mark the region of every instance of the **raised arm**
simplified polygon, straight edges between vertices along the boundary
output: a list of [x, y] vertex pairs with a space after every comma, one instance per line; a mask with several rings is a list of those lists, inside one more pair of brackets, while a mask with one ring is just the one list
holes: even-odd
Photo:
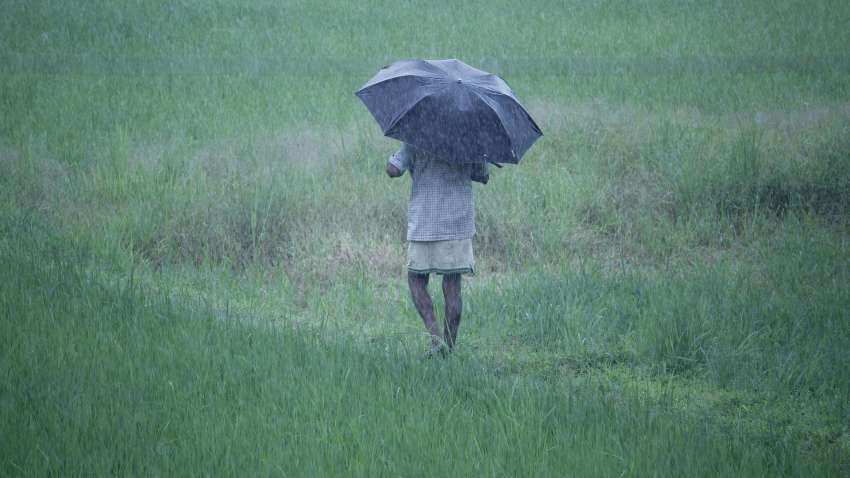
[[386, 166], [386, 171], [387, 175], [391, 178], [395, 178], [399, 177], [403, 175], [403, 171], [402, 171], [393, 164], [392, 163], [388, 161], [387, 165]]
[[410, 152], [407, 146], [403, 144], [401, 148], [389, 158], [386, 167], [386, 173], [390, 178], [394, 178], [402, 176], [406, 170], [410, 168]]

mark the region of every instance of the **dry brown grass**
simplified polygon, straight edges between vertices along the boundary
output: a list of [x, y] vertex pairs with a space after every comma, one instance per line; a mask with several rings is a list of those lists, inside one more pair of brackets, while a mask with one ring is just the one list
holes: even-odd
[[[395, 146], [370, 123], [320, 129], [306, 125], [252, 138], [225, 139], [190, 151], [178, 144], [140, 144], [129, 148], [124, 189], [114, 190], [113, 170], [77, 171], [59, 160], [36, 159], [38, 184], [27, 201], [51, 212], [58, 224], [80, 230], [106, 230], [131, 239], [138, 254], [155, 264], [170, 261], [225, 263], [240, 269], [255, 263], [284, 268], [293, 283], [311, 281], [321, 287], [332, 283], [336, 275], [357, 269], [378, 281], [395, 280], [404, 264], [404, 209], [407, 188], [380, 178], [352, 173], [357, 161], [383, 163], [382, 154]], [[522, 220], [523, 208], [513, 208], [520, 216], [503, 215], [500, 208], [478, 206], [477, 256], [482, 273], [503, 275], [555, 253], [561, 260], [590, 254], [613, 271], [642, 264], [664, 264], [672, 260], [690, 261], [676, 254], [685, 246], [702, 250], [707, 257], [731, 248], [738, 230], [712, 236], [707, 230], [659, 240], [657, 232], [686, 219], [670, 177], [645, 161], [645, 155], [658, 151], [658, 125], [668, 125], [691, 134], [684, 141], [700, 140], [701, 155], [718, 156], [741, 129], [755, 124], [763, 131], [765, 160], [772, 165], [798, 156], [802, 162], [813, 159], [799, 149], [820, 129], [849, 119], [850, 103], [802, 110], [715, 116], [684, 108], [662, 112], [597, 100], [571, 105], [533, 99], [526, 104], [547, 135], [534, 151], [535, 160], [508, 167], [523, 185], [538, 187], [540, 178], [588, 186], [581, 191], [562, 190], [561, 204], [547, 204], [543, 219], [556, 216], [547, 226]], [[21, 161], [14, 151], [0, 155], [0, 165]], [[513, 199], [499, 194], [497, 204], [508, 205]], [[498, 170], [488, 192], [503, 181]], [[552, 178], [551, 162], [559, 164], [558, 177]], [[555, 228], [557, 234], [544, 235], [544, 227]], [[174, 183], [167, 186], [150, 187], [163, 181]], [[141, 203], [151, 214], [139, 214]], [[135, 210], [136, 217], [122, 217]]]
[[[599, 177], [605, 189], [578, 196], [572, 212], [577, 220], [565, 237], [575, 234], [583, 250], [615, 268], [622, 268], [624, 263], [643, 264], [665, 264], [671, 261], [690, 262], [711, 261], [714, 256], [735, 253], [749, 234], [745, 225], [753, 211], [741, 210], [751, 200], [760, 202], [756, 207], [783, 213], [795, 196], [812, 202], [814, 206], [830, 214], [841, 209], [841, 195], [821, 179], [828, 177], [816, 172], [830, 165], [848, 147], [840, 145], [841, 129], [850, 123], [850, 103], [814, 105], [794, 110], [754, 111], [712, 115], [694, 109], [682, 108], [666, 111], [652, 111], [626, 105], [611, 105], [599, 99], [572, 105], [547, 100], [533, 99], [525, 104], [543, 129], [551, 146], [547, 160], [569, 163], [569, 173]], [[753, 178], [734, 176], [735, 161], [730, 155], [740, 154], [737, 143], [749, 134], [756, 134], [756, 157], [746, 159], [757, 162]], [[729, 207], [725, 195], [731, 195], [734, 217], [724, 222], [711, 219], [717, 209]], [[679, 163], [690, 168], [691, 179], [675, 176]], [[669, 237], [678, 224], [688, 232]], [[683, 250], [697, 251], [699, 258], [678, 254]], [[835, 174], [846, 174], [846, 168], [837, 168]], [[488, 239], [487, 245], [499, 245], [497, 240]], [[689, 200], [682, 194], [698, 194]], [[755, 182], [734, 185], [742, 180]]]

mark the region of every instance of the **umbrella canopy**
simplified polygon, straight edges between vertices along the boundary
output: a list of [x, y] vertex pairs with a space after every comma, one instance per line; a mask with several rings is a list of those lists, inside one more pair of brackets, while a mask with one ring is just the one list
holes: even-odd
[[467, 162], [518, 163], [524, 154], [543, 133], [519, 102], [508, 85], [498, 76], [476, 69], [456, 59], [445, 60], [402, 60], [385, 67], [356, 92], [382, 129], [384, 134], [452, 161]]

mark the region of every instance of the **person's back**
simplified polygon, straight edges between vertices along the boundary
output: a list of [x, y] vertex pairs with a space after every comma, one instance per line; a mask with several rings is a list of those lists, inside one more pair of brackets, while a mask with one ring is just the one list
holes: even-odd
[[[398, 177], [409, 170], [413, 181], [408, 212], [408, 278], [414, 303], [432, 337], [432, 350], [438, 350], [443, 340], [450, 348], [454, 345], [460, 320], [462, 306], [460, 290], [462, 273], [474, 274], [474, 258], [472, 248], [472, 238], [476, 232], [472, 180], [486, 184], [489, 178], [486, 164], [450, 162], [405, 144], [387, 163], [387, 174], [391, 177]], [[437, 327], [430, 296], [427, 291], [428, 278], [431, 272], [443, 275], [443, 289], [446, 307], [445, 333], [441, 335]]]
[[394, 165], [401, 171], [409, 171], [412, 178], [412, 184], [408, 215], [407, 241], [434, 241], [468, 239], [475, 235], [475, 219], [473, 189], [471, 183], [473, 177], [483, 177], [487, 175], [486, 166], [482, 164], [458, 163], [450, 162], [405, 144], [399, 151], [390, 158], [390, 164]]

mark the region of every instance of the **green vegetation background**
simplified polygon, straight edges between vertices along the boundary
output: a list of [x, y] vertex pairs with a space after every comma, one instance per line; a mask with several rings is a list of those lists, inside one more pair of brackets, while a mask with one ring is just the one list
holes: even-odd
[[[0, 3], [0, 455], [2, 475], [62, 474], [519, 475], [627, 476], [846, 475], [850, 469], [850, 125], [850, 6], [847, 2], [533, 1], [526, 2], [8, 1]], [[407, 181], [387, 181], [382, 166], [398, 144], [385, 138], [352, 93], [386, 62], [408, 57], [454, 57], [504, 76], [546, 133], [518, 166], [495, 170], [488, 186], [476, 187], [478, 276], [466, 281], [460, 349], [447, 361], [419, 361], [427, 339], [407, 296], [403, 267]]]

